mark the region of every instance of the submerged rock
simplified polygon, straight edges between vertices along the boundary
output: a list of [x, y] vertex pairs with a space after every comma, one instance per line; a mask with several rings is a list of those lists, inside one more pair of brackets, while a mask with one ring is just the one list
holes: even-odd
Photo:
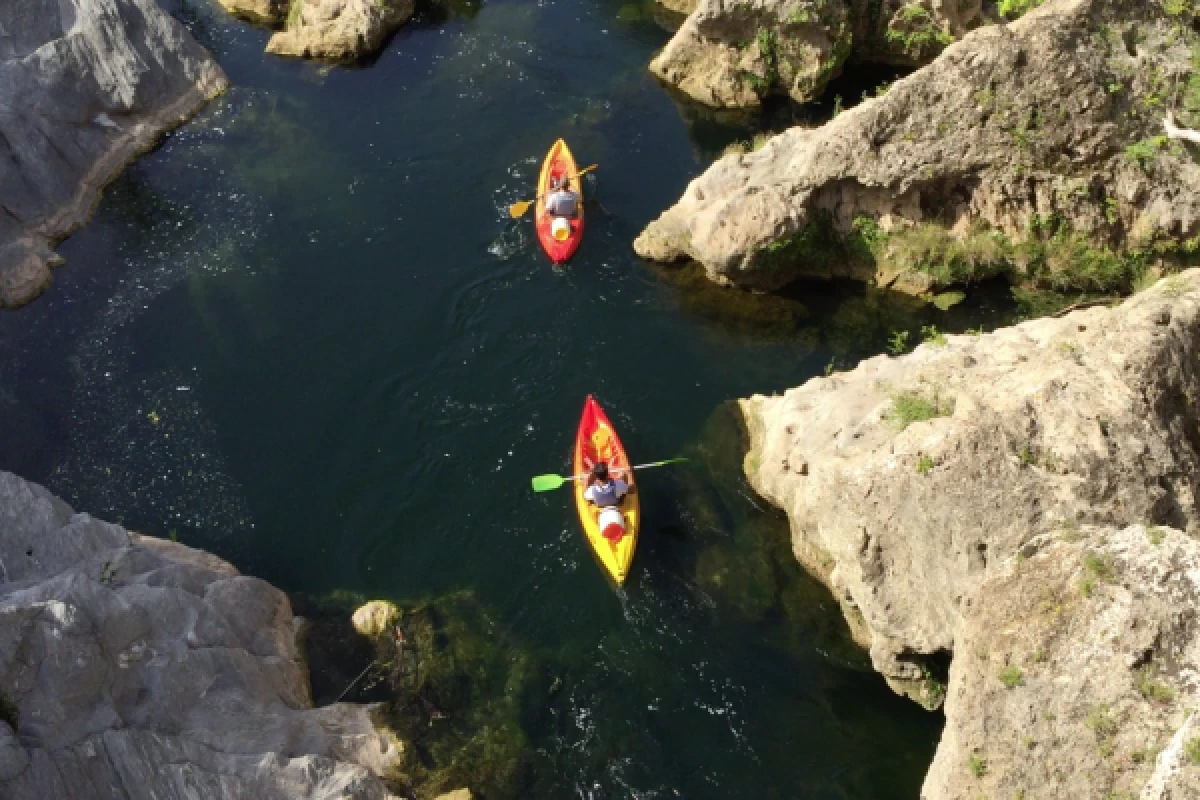
[[134, 156], [150, 147], [163, 132], [177, 125], [227, 85], [221, 69], [181, 26], [150, 0], [23, 0], [0, 4], [0, 84], [0, 162], [0, 195], [5, 213], [0, 216], [0, 308], [21, 306], [39, 294], [51, 281], [50, 269], [63, 263], [50, 247], [85, 222], [102, 189]]
[[376, 53], [382, 46], [386, 38], [414, 14], [414, 0], [291, 0], [284, 30], [271, 35], [266, 51], [274, 54], [341, 61], [351, 61]]
[[138, 535], [73, 510], [43, 488], [0, 471], [0, 795], [15, 800], [92, 797], [102, 785], [107, 796], [171, 798], [354, 798], [358, 800], [394, 800], [382, 780], [403, 756], [395, 739], [376, 730], [365, 707], [343, 703], [313, 709], [306, 675], [295, 646], [292, 609], [285, 595], [261, 580], [242, 575], [221, 559], [176, 543]]
[[221, 6], [235, 16], [252, 23], [264, 25], [276, 25], [283, 21], [288, 10], [289, 4], [288, 0], [218, 0]]
[[903, 65], [922, 65], [981, 20], [981, 0], [933, 0], [929, 3], [912, 0], [823, 0], [751, 0], [736, 3], [725, 0], [666, 0], [665, 7], [690, 16], [650, 66], [651, 71], [699, 102], [719, 108], [756, 107], [767, 95], [784, 95], [802, 103], [816, 99], [852, 55], [861, 60]]
[[[1098, 796], [1148, 782], [1154, 750], [1185, 724], [1184, 707], [1196, 703], [1199, 648], [1191, 622], [1200, 547], [1185, 535], [1127, 526], [1164, 525], [1195, 536], [1200, 529], [1196, 505], [1200, 460], [1197, 408], [1200, 398], [1200, 269], [1160, 281], [1117, 308], [1091, 308], [982, 335], [938, 337], [901, 358], [875, 357], [846, 373], [814, 379], [780, 397], [755, 397], [741, 402], [752, 440], [744, 468], [756, 491], [789, 514], [794, 554], [830, 586], [876, 667], [894, 688], [934, 707], [947, 695], [941, 666], [951, 655], [947, 731], [922, 795], [928, 800], [1029, 791], [1029, 796]], [[1171, 778], [1179, 788], [1191, 786], [1186, 776]]]
[[[716, 282], [771, 289], [803, 276], [849, 275], [922, 292], [999, 273], [1058, 287], [1128, 289], [1131, 268], [1119, 254], [1137, 251], [1152, 259], [1195, 251], [1200, 232], [1200, 170], [1181, 145], [1160, 138], [1162, 109], [1172, 85], [1187, 82], [1200, 41], [1185, 15], [1170, 15], [1157, 3], [1132, 5], [1111, 0], [1051, 0], [1011, 25], [993, 25], [970, 33], [930, 64], [817, 129], [795, 128], [775, 137], [756, 152], [726, 155], [690, 184], [680, 201], [647, 227], [633, 244], [639, 255], [656, 261], [694, 258]], [[943, 239], [913, 243], [900, 254], [887, 239], [920, 223], [935, 223]], [[1002, 238], [978, 236], [956, 250], [946, 241], [947, 231], [961, 239], [981, 225]]]

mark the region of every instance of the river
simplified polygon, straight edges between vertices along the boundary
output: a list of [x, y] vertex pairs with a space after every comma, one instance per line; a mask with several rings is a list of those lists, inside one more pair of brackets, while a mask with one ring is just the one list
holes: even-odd
[[[952, 329], [1001, 319], [1010, 310], [974, 302], [948, 314], [861, 287], [815, 284], [770, 297], [711, 288], [692, 269], [664, 270], [637, 260], [630, 242], [731, 140], [752, 136], [755, 126], [828, 113], [828, 107], [781, 110], [744, 128], [678, 103], [648, 74], [645, 64], [668, 37], [643, 7], [606, 0], [497, 0], [421, 13], [369, 66], [333, 68], [263, 55], [267, 34], [229, 19], [205, 0], [168, 3], [227, 70], [234, 88], [127, 170], [106, 192], [93, 221], [59, 248], [69, 260], [46, 295], [22, 311], [0, 315], [0, 467], [44, 483], [78, 508], [217, 553], [289, 591], [315, 595], [342, 589], [404, 602], [470, 588], [502, 640], [536, 655], [556, 683], [524, 728], [535, 764], [523, 797], [915, 799], [941, 730], [942, 719], [891, 693], [851, 642], [835, 601], [790, 558], [786, 518], [766, 508], [742, 480], [734, 397], [784, 389], [883, 349], [890, 333], [936, 323]], [[632, 576], [615, 592], [586, 548], [568, 492], [532, 494], [531, 475], [567, 471], [575, 424], [588, 392], [607, 408], [635, 463], [687, 454], [692, 462], [641, 476], [644, 529]], [[583, 247], [567, 269], [553, 269], [534, 243], [530, 221], [508, 220], [505, 206], [530, 195], [540, 158], [559, 135], [566, 138], [583, 165], [597, 163]]]

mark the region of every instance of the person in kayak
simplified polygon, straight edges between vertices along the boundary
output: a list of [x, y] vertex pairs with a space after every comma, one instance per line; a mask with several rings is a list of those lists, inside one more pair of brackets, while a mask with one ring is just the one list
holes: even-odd
[[594, 464], [584, 496], [589, 503], [600, 508], [605, 508], [618, 506], [629, 491], [629, 487], [627, 483], [619, 478], [614, 479], [610, 477], [606, 462], [599, 461]]
[[546, 211], [555, 218], [574, 218], [577, 212], [578, 204], [578, 194], [571, 190], [569, 177], [563, 176], [559, 178], [551, 178], [551, 193], [547, 196], [545, 204]]

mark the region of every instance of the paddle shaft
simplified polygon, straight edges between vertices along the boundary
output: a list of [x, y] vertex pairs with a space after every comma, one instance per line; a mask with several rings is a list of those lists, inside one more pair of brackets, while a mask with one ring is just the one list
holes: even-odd
[[[675, 463], [677, 459], [672, 459], [667, 461], [654, 462], [622, 468], [617, 468], [609, 470], [610, 474], [615, 474], [664, 465], [671, 463]], [[571, 481], [589, 477], [590, 473], [577, 475], [564, 478], [565, 481]]]

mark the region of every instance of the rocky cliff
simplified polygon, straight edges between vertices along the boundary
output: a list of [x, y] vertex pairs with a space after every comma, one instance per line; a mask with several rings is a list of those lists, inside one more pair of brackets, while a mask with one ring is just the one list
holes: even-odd
[[848, 59], [912, 66], [927, 63], [951, 42], [982, 22], [981, 0], [714, 0], [668, 0], [663, 6], [690, 15], [650, 66], [652, 72], [699, 102], [719, 108], [757, 107], [768, 95], [785, 95], [800, 103], [816, 99], [829, 81], [839, 75]]
[[0, 796], [17, 800], [57, 798], [217, 798], [390, 800], [382, 778], [400, 759], [400, 743], [375, 730], [366, 708], [345, 703], [312, 709], [305, 669], [296, 653], [294, 620], [287, 597], [263, 581], [243, 575], [223, 560], [176, 543], [137, 535], [73, 510], [41, 487], [0, 471]]
[[931, 64], [816, 129], [792, 129], [770, 140], [756, 152], [726, 155], [690, 184], [680, 201], [647, 227], [634, 244], [639, 255], [656, 261], [694, 258], [718, 282], [771, 289], [802, 276], [849, 275], [917, 293], [998, 275], [1046, 286], [1096, 291], [1127, 290], [1143, 269], [1161, 260], [1189, 260], [1200, 247], [1200, 170], [1184, 145], [1162, 136], [1164, 111], [1175, 105], [1186, 115], [1200, 110], [1200, 46], [1190, 5], [1126, 0], [1051, 0], [1012, 24], [981, 27], [950, 46]]
[[1200, 653], [1195, 608], [1200, 571], [1196, 495], [1200, 474], [1200, 269], [1163, 280], [1116, 308], [1091, 308], [982, 335], [938, 337], [903, 357], [876, 357], [845, 373], [814, 379], [780, 397], [754, 397], [741, 403], [752, 440], [745, 471], [760, 494], [789, 513], [795, 555], [829, 583], [875, 666], [894, 687], [933, 707], [945, 700], [947, 728], [923, 793], [925, 800], [972, 797], [1119, 797], [1194, 797], [1200, 777], [1200, 728], [1189, 716], [1200, 694]]
[[151, 146], [164, 131], [176, 125], [225, 87], [226, 79], [218, 66], [178, 23], [158, 8], [153, 0], [25, 0], [0, 4], [0, 243], [0, 308], [20, 306], [40, 293], [50, 281], [50, 268], [62, 262], [52, 251], [53, 244], [84, 223], [101, 190], [132, 157]]

